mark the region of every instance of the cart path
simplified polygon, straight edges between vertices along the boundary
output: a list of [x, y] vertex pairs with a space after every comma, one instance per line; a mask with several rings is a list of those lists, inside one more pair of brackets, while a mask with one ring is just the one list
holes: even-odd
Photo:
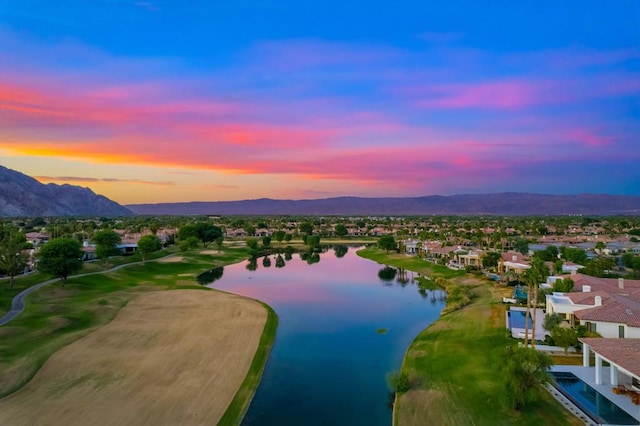
[[[61, 280], [58, 277], [35, 285], [27, 288], [16, 295], [12, 300], [11, 309], [4, 315], [0, 319], [0, 326], [6, 325], [13, 320], [23, 312], [25, 308], [25, 303], [24, 301], [25, 297], [42, 287], [56, 282]], [[143, 264], [142, 260], [137, 262], [128, 263], [116, 266], [107, 270], [70, 276], [67, 278], [78, 278], [86, 276], [108, 273], [116, 271], [124, 267], [132, 265]], [[147, 261], [147, 262], [154, 261], [158, 261], [170, 257], [175, 256], [175, 254], [171, 254], [157, 259]]]

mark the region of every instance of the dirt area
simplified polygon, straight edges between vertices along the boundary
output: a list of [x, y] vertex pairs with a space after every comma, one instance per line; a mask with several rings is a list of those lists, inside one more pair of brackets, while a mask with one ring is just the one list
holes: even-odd
[[246, 376], [268, 315], [265, 308], [256, 302], [225, 293], [188, 290], [143, 293], [131, 301], [112, 322], [55, 353], [24, 388], [0, 401], [0, 424], [17, 426], [38, 424], [57, 425], [184, 425], [217, 424]]

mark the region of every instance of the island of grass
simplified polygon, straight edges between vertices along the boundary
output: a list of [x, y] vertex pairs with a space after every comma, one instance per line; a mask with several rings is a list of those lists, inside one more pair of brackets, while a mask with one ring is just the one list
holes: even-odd
[[[194, 278], [205, 269], [239, 261], [248, 257], [244, 248], [228, 248], [218, 254], [191, 252], [143, 264], [134, 264], [113, 272], [70, 279], [64, 289], [58, 284], [47, 285], [28, 297], [28, 307], [19, 317], [0, 329], [0, 396], [0, 424], [39, 424], [45, 419], [48, 424], [135, 424], [153, 417], [159, 424], [239, 424], [258, 384], [275, 335], [277, 318], [272, 309], [260, 302], [199, 286]], [[92, 264], [91, 269], [103, 268]], [[18, 279], [17, 287], [24, 286]]]
[[360, 256], [388, 265], [408, 269], [434, 279], [446, 279], [449, 286], [466, 286], [470, 296], [468, 304], [455, 310], [450, 309], [417, 337], [406, 352], [401, 371], [409, 376], [411, 387], [409, 391], [398, 395], [394, 409], [394, 424], [401, 426], [433, 424], [444, 425], [510, 425], [514, 424], [531, 425], [577, 425], [582, 424], [549, 395], [544, 392], [539, 401], [528, 405], [524, 410], [518, 411], [509, 408], [503, 398], [504, 384], [500, 369], [504, 347], [513, 343], [506, 335], [503, 322], [505, 315], [499, 288], [492, 282], [422, 260], [416, 257], [387, 253], [374, 247], [358, 251]]

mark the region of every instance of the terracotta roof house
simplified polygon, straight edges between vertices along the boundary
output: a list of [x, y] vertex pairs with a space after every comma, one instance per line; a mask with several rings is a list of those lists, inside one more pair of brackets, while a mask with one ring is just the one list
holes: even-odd
[[618, 294], [610, 294], [607, 300], [587, 309], [579, 310], [574, 312], [575, 317], [579, 320], [581, 325], [586, 325], [589, 331], [597, 332], [604, 337], [609, 338], [640, 338], [640, 299], [637, 294], [627, 296]]
[[604, 337], [617, 338], [640, 337], [640, 280], [634, 280], [597, 278], [579, 274], [572, 274], [571, 278], [576, 282], [574, 288], [579, 292], [563, 293], [556, 292], [546, 296], [546, 306], [548, 314], [557, 313], [563, 315], [569, 323], [585, 325], [589, 331], [597, 332]]
[[583, 345], [583, 367], [589, 367], [589, 358], [592, 351], [595, 355], [595, 381], [597, 385], [601, 385], [606, 379], [603, 375], [603, 361], [607, 361], [610, 365], [608, 382], [613, 386], [626, 385], [631, 387], [640, 388], [640, 339], [636, 338], [622, 339], [600, 338], [580, 338]]
[[498, 266], [498, 272], [501, 274], [506, 273], [512, 271], [519, 274], [530, 268], [529, 263], [525, 261], [525, 256], [520, 253], [513, 252], [502, 253], [502, 257], [499, 261]]

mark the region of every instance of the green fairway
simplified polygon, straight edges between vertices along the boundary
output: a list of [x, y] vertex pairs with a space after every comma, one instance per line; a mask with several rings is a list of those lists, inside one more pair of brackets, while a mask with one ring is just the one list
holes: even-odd
[[388, 255], [377, 249], [367, 249], [357, 253], [378, 262], [408, 269], [434, 277], [444, 277], [456, 284], [473, 286], [474, 296], [469, 305], [444, 315], [417, 337], [406, 352], [402, 369], [410, 377], [411, 390], [399, 396], [395, 409], [394, 422], [400, 426], [432, 424], [447, 425], [510, 425], [514, 424], [533, 425], [539, 424], [554, 425], [582, 424], [545, 393], [543, 399], [520, 412], [508, 408], [502, 399], [504, 384], [500, 373], [501, 355], [505, 347], [514, 343], [507, 336], [504, 326], [505, 308], [500, 302], [499, 292], [488, 281], [469, 276], [461, 271], [446, 272], [439, 267], [419, 259], [396, 254]]

